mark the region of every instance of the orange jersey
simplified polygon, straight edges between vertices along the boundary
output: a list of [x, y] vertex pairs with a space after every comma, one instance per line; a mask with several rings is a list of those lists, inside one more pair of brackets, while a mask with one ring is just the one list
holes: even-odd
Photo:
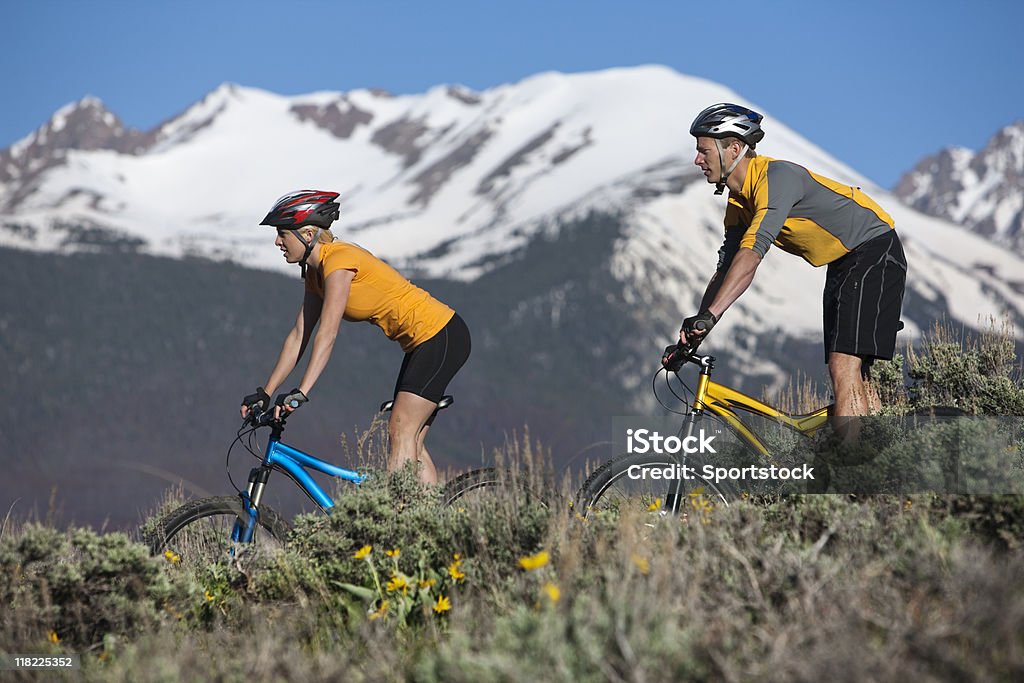
[[324, 280], [333, 272], [343, 269], [355, 272], [344, 314], [344, 320], [355, 322], [369, 322], [380, 328], [388, 338], [399, 342], [406, 353], [437, 334], [453, 317], [455, 311], [422, 289], [417, 287], [386, 263], [361, 247], [345, 242], [321, 243], [319, 263], [308, 270], [306, 281], [306, 289], [324, 299]]

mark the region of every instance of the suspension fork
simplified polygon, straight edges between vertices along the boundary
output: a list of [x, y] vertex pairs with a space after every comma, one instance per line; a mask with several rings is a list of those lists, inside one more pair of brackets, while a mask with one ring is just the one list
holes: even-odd
[[[711, 371], [713, 367], [713, 358], [710, 362], [702, 365], [694, 400], [692, 408], [685, 418], [684, 423], [680, 430], [680, 437], [684, 443], [692, 443], [689, 437], [694, 436], [697, 426], [704, 414], [705, 402]], [[679, 468], [666, 496], [665, 509], [675, 516], [679, 513], [684, 497], [684, 474], [687, 466], [687, 454], [685, 450], [680, 450], [678, 457]]]
[[240, 494], [243, 506], [244, 519], [241, 515], [236, 522], [232, 534], [232, 541], [238, 543], [251, 543], [258, 521], [260, 503], [272, 468], [265, 465], [251, 469], [249, 474], [247, 490]]

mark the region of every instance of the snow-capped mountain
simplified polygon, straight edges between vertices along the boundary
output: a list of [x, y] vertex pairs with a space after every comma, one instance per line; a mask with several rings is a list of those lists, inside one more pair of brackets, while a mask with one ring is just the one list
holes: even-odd
[[924, 159], [911, 171], [903, 176], [893, 192], [905, 203], [927, 214], [943, 218], [962, 225], [1024, 255], [1024, 121], [1019, 121], [1004, 128], [991, 138], [983, 150], [976, 152], [963, 148], [949, 148]]
[[[723, 203], [692, 164], [693, 141], [686, 130], [694, 114], [713, 102], [732, 101], [764, 111], [725, 87], [654, 65], [577, 74], [546, 73], [482, 92], [442, 85], [420, 95], [393, 96], [378, 91], [322, 92], [293, 98], [235, 85], [223, 85], [189, 109], [149, 132], [128, 130], [93, 97], [61, 109], [42, 128], [0, 154], [0, 244], [26, 249], [60, 252], [116, 248], [170, 256], [194, 255], [295, 272], [272, 246], [273, 232], [257, 225], [278, 195], [302, 187], [341, 191], [342, 214], [335, 233], [367, 247], [413, 274], [469, 281], [513, 260], [530, 242], [558, 232], [561, 225], [595, 211], [619, 214], [625, 226], [607, 262], [620, 288], [606, 293], [642, 310], [652, 332], [637, 344], [672, 336], [682, 313], [695, 306], [713, 269], [722, 234]], [[893, 196], [821, 150], [766, 112], [766, 137], [757, 152], [791, 160], [840, 181], [861, 186], [894, 216], [911, 262], [905, 318], [911, 335], [943, 313], [976, 328], [980, 316], [1008, 314], [1017, 324], [1024, 320], [1023, 258], [947, 222], [902, 206]], [[732, 337], [750, 372], [778, 375], [778, 366], [756, 350], [767, 331], [779, 338], [820, 338], [822, 269], [812, 269], [789, 255], [771, 253], [754, 283], [715, 333]], [[549, 293], [553, 317], [560, 293]]]

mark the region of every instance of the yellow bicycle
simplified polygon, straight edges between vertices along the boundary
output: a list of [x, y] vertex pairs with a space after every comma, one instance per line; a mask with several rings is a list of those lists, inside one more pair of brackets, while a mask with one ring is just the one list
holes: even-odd
[[[644, 452], [628, 452], [612, 459], [592, 473], [578, 492], [574, 508], [584, 516], [596, 509], [619, 508], [627, 501], [676, 514], [688, 495], [697, 495], [726, 503], [741, 494], [733, 481], [716, 477], [717, 467], [698, 454], [691, 456], [684, 452], [660, 453], [648, 449]], [[710, 428], [723, 435], [723, 427], [736, 436], [740, 450], [770, 469], [774, 463], [772, 446], [749, 424], [750, 416], [759, 416], [805, 437], [813, 437], [827, 424], [831, 406], [825, 406], [806, 414], [794, 414], [781, 410], [712, 379], [716, 358], [710, 355], [698, 355], [693, 348], [677, 345], [667, 349], [662, 360], [666, 372], [677, 373], [684, 365], [693, 364], [699, 368], [699, 378], [692, 399], [675, 438], [679, 444], [698, 443], [705, 429]], [[747, 413], [746, 420], [737, 411]]]

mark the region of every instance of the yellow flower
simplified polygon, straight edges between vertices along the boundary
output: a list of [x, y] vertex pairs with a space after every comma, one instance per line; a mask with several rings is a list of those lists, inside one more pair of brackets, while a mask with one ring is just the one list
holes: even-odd
[[400, 556], [400, 550], [396, 548], [397, 549], [390, 550], [386, 550], [385, 553], [388, 557], [392, 557], [396, 558]]
[[166, 550], [164, 554], [165, 559], [172, 564], [176, 564], [180, 562], [180, 556], [170, 550]]
[[60, 639], [58, 635], [55, 631], [51, 630], [48, 636], [49, 641], [54, 644], [60, 643]]
[[553, 604], [559, 602], [561, 594], [557, 585], [549, 581], [541, 588]]
[[208, 591], [205, 591], [204, 595], [205, 599], [209, 602], [214, 600], [214, 596]]
[[384, 600], [376, 611], [370, 614], [369, 615], [369, 620], [372, 621], [382, 617], [387, 613], [389, 606], [389, 601]]
[[548, 565], [551, 557], [547, 551], [541, 551], [535, 555], [524, 557], [519, 559], [519, 567], [527, 571], [532, 571]]
[[408, 585], [406, 578], [404, 576], [396, 574], [392, 578], [386, 585], [386, 589], [390, 592], [401, 590], [405, 594], [407, 593]]
[[461, 581], [466, 577], [465, 573], [461, 571], [460, 567], [461, 563], [461, 560], [457, 560], [450, 564], [448, 568], [448, 572], [452, 579], [457, 581]]
[[457, 562], [461, 562], [461, 555], [460, 553], [456, 553], [453, 555], [453, 559]]
[[372, 549], [372, 545], [365, 545], [357, 551], [353, 557], [356, 559], [362, 559], [366, 557], [371, 553]]
[[648, 511], [654, 512], [659, 510], [661, 506], [661, 499], [656, 497], [655, 501], [648, 506]]
[[423, 579], [419, 580], [418, 585], [420, 589], [424, 589], [429, 588], [436, 585], [437, 581], [432, 578], [427, 579]]
[[711, 499], [704, 495], [704, 487], [699, 487], [693, 490], [695, 491], [689, 493], [691, 507], [698, 511], [707, 513], [713, 510], [715, 506]]
[[648, 575], [650, 567], [649, 562], [647, 559], [635, 553], [630, 556], [632, 561], [643, 575]]
[[904, 510], [909, 510], [913, 507], [913, 503], [912, 499], [909, 498], [905, 500], [904, 505]]
[[450, 599], [448, 597], [441, 595], [443, 596], [439, 596], [436, 602], [433, 606], [434, 612], [440, 614], [444, 612], [449, 611], [451, 607]]

